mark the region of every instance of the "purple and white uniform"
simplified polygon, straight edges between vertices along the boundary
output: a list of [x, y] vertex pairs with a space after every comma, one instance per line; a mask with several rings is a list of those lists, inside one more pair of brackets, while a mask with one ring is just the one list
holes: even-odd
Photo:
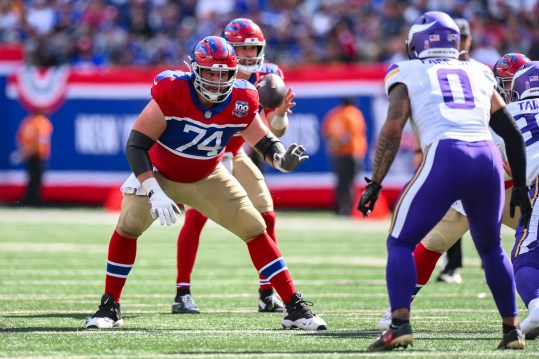
[[393, 65], [388, 69], [385, 79], [385, 89], [388, 94], [393, 85], [401, 83], [407, 87], [411, 106], [411, 126], [417, 134], [424, 154], [424, 159], [411, 180], [405, 185], [396, 204], [387, 244], [388, 250], [387, 281], [392, 310], [399, 308], [410, 308], [410, 300], [416, 284], [415, 266], [411, 252], [420, 241], [441, 219], [453, 203], [460, 200], [468, 218], [472, 237], [485, 266], [486, 278], [501, 315], [507, 317], [516, 315], [515, 292], [507, 289], [514, 287], [510, 264], [501, 247], [500, 230], [504, 190], [501, 154], [494, 142], [489, 129], [491, 99], [495, 90], [495, 80], [490, 69], [480, 63], [446, 58], [427, 58], [401, 62]]
[[537, 120], [539, 117], [539, 98], [530, 98], [508, 104], [508, 108], [521, 131], [523, 135], [526, 148], [527, 164], [527, 171], [526, 176], [527, 184], [531, 186], [529, 194], [533, 205], [533, 210], [530, 222], [527, 228], [517, 225], [515, 236], [516, 240], [511, 255], [511, 259], [513, 263], [517, 288], [519, 294], [527, 307], [531, 300], [539, 297], [539, 240], [538, 236], [539, 218], [539, 206], [535, 205], [539, 194], [539, 185], [538, 181], [539, 169], [539, 127]]

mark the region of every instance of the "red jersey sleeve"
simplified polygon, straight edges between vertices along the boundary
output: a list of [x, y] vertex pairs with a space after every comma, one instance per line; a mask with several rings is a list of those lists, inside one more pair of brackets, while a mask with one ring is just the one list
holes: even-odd
[[181, 98], [181, 86], [179, 86], [179, 82], [184, 79], [188, 78], [188, 74], [178, 71], [172, 71], [168, 70], [161, 73], [155, 77], [151, 91], [152, 98], [156, 101], [165, 116], [169, 115], [169, 109], [173, 108], [173, 102], [180, 98]]
[[257, 90], [256, 90], [253, 85], [253, 89], [248, 89], [247, 92], [247, 97], [249, 100], [249, 107], [248, 118], [250, 119], [249, 123], [251, 123], [259, 111], [259, 95]]

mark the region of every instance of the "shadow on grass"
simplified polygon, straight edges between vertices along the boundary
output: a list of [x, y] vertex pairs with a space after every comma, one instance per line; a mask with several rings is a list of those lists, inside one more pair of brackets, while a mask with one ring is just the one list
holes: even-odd
[[0, 328], [0, 333], [4, 334], [13, 333], [30, 333], [49, 332], [54, 333], [52, 332], [74, 333], [83, 331], [86, 329], [82, 326], [80, 327], [37, 327], [15, 328]]
[[[414, 332], [414, 341], [483, 341], [487, 340], [498, 341], [501, 339], [502, 335], [501, 331], [493, 330], [418, 330]], [[298, 333], [298, 335], [307, 336], [316, 336], [321, 339], [333, 339], [337, 338], [350, 339], [369, 339], [373, 341], [377, 339], [380, 334], [379, 330], [368, 330], [364, 331], [335, 331], [303, 332]], [[415, 351], [422, 351], [424, 350], [411, 349]], [[367, 350], [362, 350], [358, 352], [364, 352]], [[345, 351], [338, 353], [347, 353]]]
[[[83, 323], [87, 316], [83, 314], [75, 314], [64, 313], [62, 314], [49, 314], [17, 316], [10, 316], [10, 317], [43, 318], [69, 318], [81, 320], [81, 325], [72, 327], [40, 327], [8, 328], [0, 326], [0, 333], [21, 333], [44, 332], [53, 332], [78, 333], [82, 332], [93, 333], [102, 333], [119, 332], [127, 334], [132, 333], [154, 333], [183, 332], [186, 334], [196, 332], [197, 334], [235, 331], [241, 332], [243, 330], [217, 329], [206, 329], [164, 328], [153, 329], [143, 328], [129, 328], [99, 329], [88, 329], [84, 328]], [[419, 330], [414, 332], [414, 339], [421, 341], [425, 340], [434, 341], [471, 341], [500, 340], [495, 334], [502, 334], [495, 330]], [[260, 333], [267, 332], [279, 332], [285, 334], [293, 334], [298, 336], [311, 337], [315, 336], [319, 339], [347, 339], [370, 340], [374, 341], [381, 333], [376, 330], [352, 331], [311, 331], [295, 330], [273, 329], [260, 330]], [[358, 348], [357, 351], [342, 350], [338, 353], [360, 353], [367, 352], [366, 348]], [[255, 354], [258, 352], [242, 352], [242, 354]], [[218, 352], [204, 352], [204, 354], [218, 354]], [[307, 354], [310, 352], [296, 352], [296, 354]], [[191, 354], [202, 354], [199, 352], [194, 352]], [[415, 351], [421, 351], [423, 350], [412, 349]], [[316, 353], [324, 353], [317, 350]], [[276, 354], [287, 354], [286, 352], [280, 353]]]
[[[322, 354], [324, 358], [328, 358], [339, 357], [335, 355], [346, 355], [348, 358], [350, 354], [364, 354], [379, 355], [375, 353], [390, 353], [387, 351], [379, 352], [375, 352], [364, 350], [332, 350], [326, 351], [322, 350], [318, 351], [304, 351], [298, 350], [296, 351], [270, 352], [271, 351], [241, 351], [230, 353], [232, 352], [214, 351], [192, 352], [183, 351], [181, 352], [165, 352], [164, 355], [180, 355], [195, 358], [198, 356], [206, 358], [207, 356], [216, 357], [226, 355], [230, 358], [230, 354], [241, 356], [259, 355], [266, 358], [292, 358], [300, 356], [301, 357], [310, 355], [314, 358], [319, 358]], [[393, 352], [400, 352], [406, 349], [399, 348], [394, 350]], [[414, 352], [420, 352], [425, 350], [414, 350]]]
[[2, 315], [2, 317], [11, 318], [69, 318], [79, 320], [85, 320], [89, 318], [90, 316], [89, 314], [73, 313], [47, 313], [45, 314], [41, 314], [23, 315], [19, 314], [13, 315]]
[[[361, 338], [365, 337], [369, 338], [371, 337], [375, 338], [380, 335], [380, 331], [376, 330], [347, 331], [319, 331], [313, 332], [297, 330], [298, 335], [306, 335], [324, 337], [343, 337], [347, 338], [354, 337]], [[499, 333], [501, 336], [501, 331], [493, 330], [413, 330], [414, 337], [425, 338], [425, 334], [431, 334], [437, 336], [460, 334], [489, 335], [488, 336]]]
[[42, 314], [24, 315], [20, 314], [14, 315], [2, 315], [3, 318], [28, 319], [50, 319], [52, 320], [61, 318], [77, 320], [81, 322], [81, 326], [69, 327], [64, 326], [60, 327], [12, 327], [0, 323], [0, 333], [21, 333], [44, 332], [77, 332], [83, 329], [85, 329], [83, 325], [90, 315], [77, 313], [48, 313], [46, 314]]
[[488, 340], [497, 341], [501, 340], [502, 336], [502, 330], [422, 330], [420, 331], [414, 331], [414, 339], [435, 341], [439, 340], [448, 341], [484, 341]]
[[297, 335], [306, 336], [316, 336], [322, 338], [327, 338], [331, 339], [338, 338], [351, 338], [364, 339], [368, 339], [372, 338], [374, 340], [379, 336], [380, 332], [376, 330], [356, 331], [325, 331], [309, 332], [298, 330], [296, 331], [292, 331], [297, 333]]

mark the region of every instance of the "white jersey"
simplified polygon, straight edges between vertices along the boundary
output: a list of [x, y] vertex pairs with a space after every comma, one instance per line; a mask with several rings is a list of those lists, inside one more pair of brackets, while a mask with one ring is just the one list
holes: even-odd
[[385, 90], [387, 94], [393, 85], [401, 83], [407, 87], [411, 105], [411, 126], [417, 134], [423, 151], [431, 144], [441, 139], [453, 139], [471, 142], [492, 139], [489, 129], [491, 98], [495, 90], [496, 83], [490, 68], [475, 61], [461, 61], [453, 59], [431, 58], [433, 59], [419, 59], [400, 62], [391, 66], [388, 70], [385, 77]]
[[539, 175], [539, 127], [538, 123], [539, 115], [539, 99], [535, 98], [512, 102], [508, 104], [507, 107], [513, 117], [523, 136], [526, 149], [526, 162], [527, 170], [526, 177], [528, 185], [531, 185], [535, 177]]

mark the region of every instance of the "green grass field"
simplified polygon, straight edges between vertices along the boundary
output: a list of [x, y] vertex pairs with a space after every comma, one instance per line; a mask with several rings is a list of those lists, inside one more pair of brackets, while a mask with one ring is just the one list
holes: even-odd
[[[412, 308], [412, 323], [414, 330], [414, 347], [387, 353], [369, 353], [364, 350], [377, 337], [376, 322], [388, 306], [385, 284], [385, 239], [389, 222], [340, 219], [326, 213], [278, 212], [278, 230], [279, 244], [298, 289], [314, 304], [313, 310], [327, 321], [330, 330], [322, 332], [286, 331], [281, 329], [279, 314], [257, 312], [257, 277], [243, 242], [214, 224], [209, 224], [203, 232], [197, 263], [194, 270], [192, 292], [202, 315], [169, 315], [175, 292], [175, 241], [182, 221], [171, 227], [152, 226], [139, 240], [137, 260], [123, 293], [122, 304], [125, 327], [108, 331], [84, 330], [84, 321], [96, 311], [103, 290], [108, 242], [118, 215], [91, 209], [45, 209], [39, 210], [0, 208], [0, 357], [137, 358], [330, 358], [409, 356], [417, 358], [539, 357], [539, 341], [530, 341], [522, 353], [495, 350], [501, 336], [501, 323], [484, 279], [479, 260], [469, 236], [464, 241], [463, 285], [438, 284], [433, 280], [421, 291]], [[513, 242], [511, 232], [503, 230], [504, 244], [508, 250]], [[518, 302], [523, 318], [528, 314], [519, 298]]]

